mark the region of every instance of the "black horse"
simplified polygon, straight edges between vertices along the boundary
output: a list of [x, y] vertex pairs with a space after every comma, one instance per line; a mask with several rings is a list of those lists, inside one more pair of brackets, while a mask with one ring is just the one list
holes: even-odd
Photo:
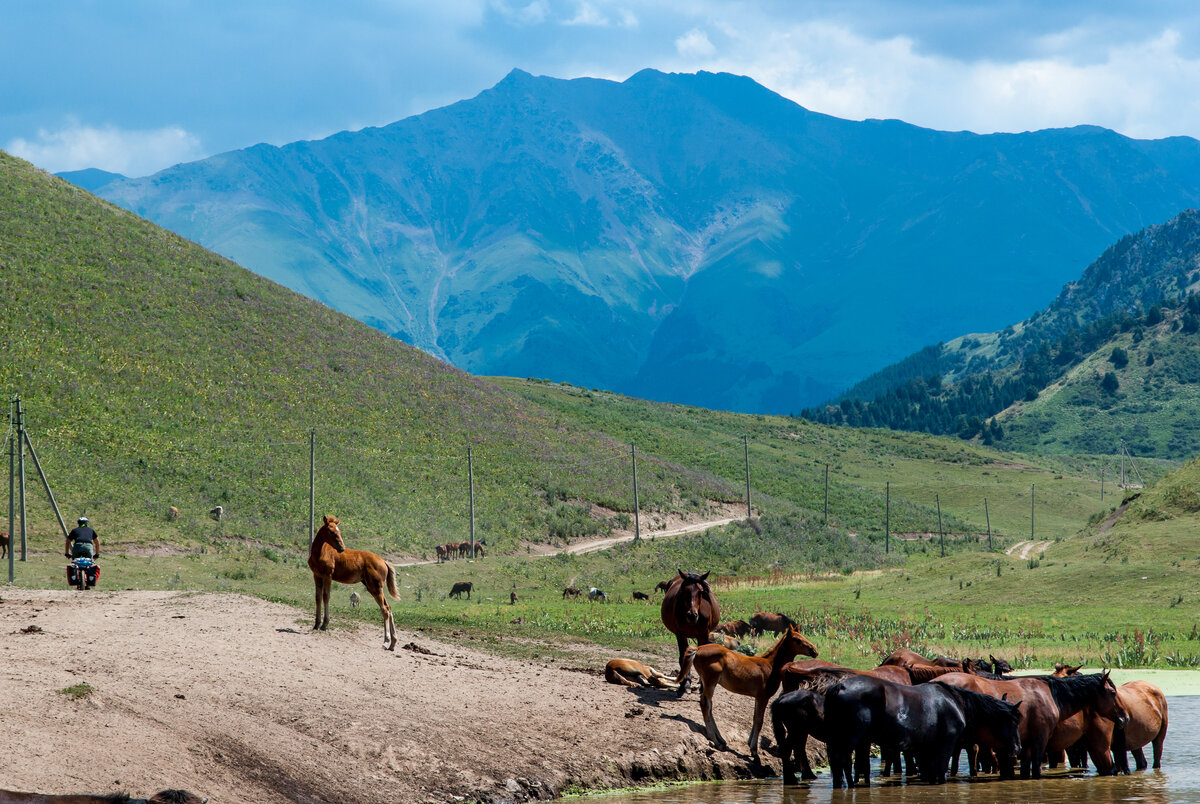
[[797, 784], [795, 764], [799, 765], [802, 780], [813, 780], [817, 778], [808, 762], [806, 750], [807, 739], [810, 735], [822, 741], [827, 741], [824, 717], [824, 695], [809, 689], [798, 689], [781, 695], [771, 703], [771, 713], [773, 732], [783, 764], [784, 785]]
[[[840, 682], [828, 691], [824, 703], [824, 721], [834, 788], [853, 785], [858, 777], [869, 785], [869, 746], [874, 742], [883, 748], [911, 752], [916, 758], [921, 780], [933, 784], [945, 783], [950, 758], [966, 743], [975, 741], [995, 743], [1001, 753], [1014, 757], [1021, 751], [1018, 705], [938, 682], [908, 687], [867, 676], [857, 676]], [[850, 755], [857, 750], [857, 760], [853, 769]]]

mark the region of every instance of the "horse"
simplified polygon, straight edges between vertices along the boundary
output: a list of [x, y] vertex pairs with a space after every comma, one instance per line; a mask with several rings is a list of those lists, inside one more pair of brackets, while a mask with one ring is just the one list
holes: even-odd
[[867, 750], [871, 743], [915, 754], [922, 782], [941, 784], [946, 781], [949, 760], [963, 742], [988, 738], [1004, 753], [1015, 756], [1021, 749], [1018, 705], [938, 682], [913, 686], [904, 686], [868, 676], [855, 676], [839, 682], [825, 696], [824, 718], [833, 787], [853, 786], [855, 779], [850, 760], [852, 750], [858, 751], [857, 773], [869, 785], [869, 759]]
[[661, 605], [660, 616], [666, 628], [676, 636], [679, 656], [680, 672], [679, 696], [683, 697], [688, 685], [688, 674], [683, 671], [684, 660], [689, 638], [696, 639], [698, 646], [710, 643], [709, 635], [720, 621], [720, 607], [706, 580], [709, 574], [685, 573], [680, 569], [667, 588]]
[[[316, 591], [316, 617], [313, 630], [326, 630], [329, 622], [329, 602], [333, 580], [345, 584], [362, 583], [378, 604], [384, 620], [384, 637], [387, 650], [394, 650], [397, 639], [391, 609], [384, 594], [384, 588], [393, 599], [399, 597], [394, 568], [388, 562], [371, 552], [346, 549], [338, 524], [339, 518], [326, 515], [310, 547], [308, 565], [313, 574]], [[322, 621], [322, 607], [325, 615]]]
[[798, 784], [792, 756], [800, 766], [802, 780], [816, 780], [807, 758], [807, 740], [810, 735], [823, 742], [827, 740], [824, 721], [824, 695], [807, 689], [797, 689], [783, 694], [771, 703], [771, 714], [773, 734], [783, 763], [784, 785]]
[[749, 623], [744, 620], [739, 619], [734, 621], [723, 623], [713, 630], [719, 631], [727, 635], [739, 638], [742, 638], [752, 633], [752, 629]]
[[653, 591], [661, 591], [665, 593], [668, 589], [672, 580], [675, 579], [670, 579], [659, 582], [655, 587]]
[[737, 650], [740, 644], [741, 644], [737, 638], [719, 631], [710, 632], [709, 641], [713, 644], [717, 644], [731, 650]]
[[594, 601], [607, 602], [607, 596], [603, 591], [595, 587], [591, 587], [588, 592], [588, 597], [589, 601]]
[[471, 553], [471, 541], [465, 541], [457, 544], [457, 549], [459, 557], [468, 557]]
[[1013, 672], [1013, 668], [1010, 663], [1004, 660], [996, 658], [994, 655], [989, 654], [989, 659], [996, 674], [1003, 675], [1009, 674]]
[[10, 542], [10, 538], [8, 532], [0, 532], [0, 558], [7, 557]]
[[580, 589], [569, 586], [564, 588], [561, 598], [566, 599], [567, 597], [578, 598], [581, 596], [582, 592]]
[[147, 799], [134, 799], [122, 794], [96, 795], [45, 794], [0, 790], [0, 804], [203, 804], [209, 800], [184, 790], [172, 789], [160, 791]]
[[435, 549], [436, 557], [439, 564], [447, 560], [447, 553], [445, 545], [436, 545]]
[[1083, 665], [1071, 666], [1064, 663], [1056, 663], [1054, 667], [1054, 672], [1050, 674], [1055, 677], [1064, 677], [1077, 675]]
[[790, 626], [770, 649], [760, 656], [746, 656], [716, 644], [702, 644], [694, 652], [686, 650], [679, 678], [681, 685], [694, 665], [701, 680], [700, 706], [709, 738], [720, 750], [727, 750], [727, 745], [720, 734], [712, 714], [712, 698], [719, 685], [733, 692], [755, 698], [754, 719], [748, 743], [753, 761], [759, 762], [758, 742], [767, 703], [779, 688], [782, 668], [798, 654], [816, 657], [819, 651], [794, 626]]
[[612, 659], [606, 665], [604, 673], [605, 680], [609, 683], [622, 685], [628, 687], [636, 687], [640, 686], [674, 690], [677, 686], [677, 680], [662, 673], [650, 666], [630, 659]]
[[510, 606], [514, 606], [518, 599], [518, 597], [515, 591], [510, 591]]
[[349, 599], [350, 604], [352, 608], [357, 608], [360, 602], [360, 595], [356, 592], [352, 592]]
[[1143, 771], [1149, 766], [1142, 748], [1148, 743], [1152, 745], [1154, 769], [1160, 769], [1163, 747], [1168, 725], [1167, 701], [1161, 689], [1151, 683], [1143, 681], [1131, 681], [1117, 688], [1118, 699], [1129, 717], [1125, 727], [1113, 733], [1112, 745], [1116, 769], [1125, 774], [1129, 774], [1127, 750], [1134, 754], [1137, 771]]
[[889, 665], [905, 667], [916, 666], [933, 666], [933, 662], [924, 656], [909, 649], [905, 648], [898, 648], [880, 662], [880, 666], [885, 666]]
[[648, 601], [650, 596], [645, 593], [640, 591], [634, 590], [632, 593], [633, 600]]
[[448, 596], [457, 598], [461, 600], [461, 597], [464, 592], [467, 594], [467, 598], [470, 599], [473, 586], [473, 583], [469, 581], [461, 581], [453, 584]]
[[771, 613], [757, 612], [750, 618], [749, 625], [752, 633], [763, 633], [769, 631], [775, 634], [782, 633], [790, 627], [796, 626], [795, 622], [782, 613]]
[[[474, 558], [481, 558], [485, 557], [485, 552], [483, 546], [477, 541], [474, 546]], [[470, 548], [468, 548], [468, 552], [470, 552]]]
[[[1099, 713], [1122, 725], [1127, 719], [1117, 700], [1116, 690], [1107, 673], [1100, 675], [1080, 675], [1064, 678], [1048, 676], [1021, 677], [1010, 680], [995, 680], [965, 673], [950, 673], [937, 680], [945, 683], [1022, 703], [1020, 772], [1021, 778], [1040, 778], [1046, 748], [1060, 722], [1090, 705]], [[1012, 766], [1001, 766], [1001, 777], [1011, 777]], [[974, 769], [974, 759], [969, 749], [968, 756]]]

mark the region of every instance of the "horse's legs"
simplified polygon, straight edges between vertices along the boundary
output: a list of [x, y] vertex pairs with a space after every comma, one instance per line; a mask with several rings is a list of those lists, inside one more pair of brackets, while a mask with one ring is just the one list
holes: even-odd
[[759, 751], [759, 738], [764, 718], [765, 710], [770, 696], [765, 695], [761, 695], [756, 698], [756, 702], [753, 723], [748, 743], [751, 755], [756, 764], [760, 762]]
[[684, 658], [688, 645], [687, 637], [677, 633], [676, 635], [679, 654], [679, 662], [680, 670], [677, 678], [679, 685], [677, 696], [681, 699], [688, 690], [690, 685], [690, 669], [685, 676], [684, 671], [685, 667]]
[[364, 585], [377, 603], [381, 612], [383, 619], [385, 649], [394, 650], [397, 639], [395, 632], [394, 619], [383, 589], [384, 582], [367, 573], [364, 577]]
[[323, 579], [315, 574], [313, 576], [315, 591], [315, 616], [313, 630], [317, 630], [320, 626], [321, 618], [322, 594]]
[[855, 759], [853, 772], [855, 784], [861, 783], [864, 786], [870, 786], [870, 742], [865, 740], [857, 746], [855, 753]]
[[1166, 728], [1165, 718], [1162, 727], [1151, 743], [1152, 747], [1153, 769], [1161, 769], [1161, 760], [1165, 738]]
[[700, 703], [702, 714], [707, 730], [707, 735], [717, 748], [721, 750], [727, 750], [727, 743], [720, 734], [712, 712], [712, 695], [715, 691], [715, 685], [708, 689], [701, 678], [701, 690]]
[[330, 618], [330, 612], [329, 603], [331, 595], [332, 583], [332, 578], [322, 578], [322, 596], [324, 613], [320, 628], [322, 630], [327, 630]]
[[1136, 762], [1136, 769], [1140, 771], [1147, 770], [1148, 764], [1142, 747], [1131, 749]]

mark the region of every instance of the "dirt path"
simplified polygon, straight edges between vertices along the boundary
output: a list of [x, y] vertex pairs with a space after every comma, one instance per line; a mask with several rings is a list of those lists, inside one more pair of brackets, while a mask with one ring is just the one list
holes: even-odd
[[1026, 560], [1045, 551], [1051, 545], [1051, 541], [1024, 540], [1016, 543], [1005, 550], [1006, 555], [1014, 556]]
[[[0, 634], [4, 659], [0, 677], [0, 727], [10, 751], [0, 769], [0, 788], [46, 792], [147, 793], [167, 787], [188, 787], [215, 802], [306, 803], [512, 801], [550, 797], [568, 784], [587, 787], [643, 784], [660, 779], [747, 776], [746, 762], [737, 754], [713, 751], [702, 734], [696, 692], [680, 700], [665, 691], [628, 689], [605, 684], [596, 671], [499, 658], [400, 631], [400, 645], [413, 642], [432, 653], [383, 651], [379, 628], [310, 632], [304, 612], [244, 596], [162, 592], [67, 592], [5, 588], [0, 603]], [[715, 701], [716, 717], [729, 743], [744, 753], [753, 700], [721, 691]], [[674, 646], [665, 639], [661, 656], [649, 657], [663, 670], [674, 665]], [[60, 691], [84, 681], [95, 690], [78, 701]]]
[[1104, 534], [1110, 531], [1128, 508], [1129, 503], [1123, 503], [1110, 514], [1101, 524], [1098, 530], [1098, 534]]

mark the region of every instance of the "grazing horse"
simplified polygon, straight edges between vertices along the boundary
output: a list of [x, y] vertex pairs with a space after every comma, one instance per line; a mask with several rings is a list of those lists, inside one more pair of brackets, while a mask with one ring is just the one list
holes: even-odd
[[607, 602], [607, 596], [603, 591], [595, 587], [591, 587], [588, 592], [588, 597], [589, 601]]
[[782, 613], [771, 613], [757, 612], [750, 618], [749, 625], [752, 633], [764, 633], [768, 631], [774, 634], [782, 633], [790, 627], [796, 626], [795, 622]]
[[471, 544], [468, 540], [457, 544], [457, 549], [459, 557], [468, 557], [471, 553]]
[[461, 600], [461, 595], [465, 592], [469, 600], [471, 597], [471, 592], [473, 587], [473, 583], [468, 581], [461, 581], [453, 584], [452, 588], [448, 594], [449, 597], [455, 597]]
[[723, 623], [713, 630], [719, 631], [727, 635], [739, 638], [742, 638], [752, 633], [752, 629], [749, 623], [744, 620], [739, 619], [734, 621]]
[[604, 674], [605, 680], [609, 683], [622, 685], [628, 687], [636, 687], [640, 686], [674, 690], [677, 685], [677, 680], [662, 673], [650, 666], [630, 659], [612, 659], [606, 665]]
[[391, 610], [383, 590], [393, 598], [399, 598], [394, 567], [371, 551], [347, 550], [338, 526], [339, 521], [336, 517], [325, 516], [310, 548], [308, 565], [313, 574], [316, 591], [316, 617], [313, 629], [326, 630], [329, 622], [329, 604], [332, 581], [347, 584], [362, 583], [378, 604], [384, 620], [384, 637], [387, 650], [394, 650], [397, 639]]
[[[1021, 736], [1022, 746], [1020, 774], [1022, 778], [1040, 778], [1046, 748], [1060, 722], [1089, 706], [1102, 715], [1122, 724], [1128, 719], [1117, 701], [1116, 690], [1107, 673], [1059, 678], [1048, 676], [1021, 677], [1010, 680], [995, 680], [965, 673], [950, 673], [941, 677], [938, 681], [998, 697], [1007, 696], [1008, 701], [1021, 701]], [[1001, 777], [1012, 776], [1012, 766], [1001, 765]]]
[[922, 781], [933, 784], [945, 783], [950, 758], [965, 741], [981, 739], [985, 733], [1000, 746], [1003, 753], [1015, 756], [1021, 749], [1019, 730], [1020, 711], [1017, 705], [938, 682], [913, 686], [903, 686], [867, 676], [857, 676], [838, 682], [825, 696], [824, 718], [833, 787], [853, 786], [856, 779], [851, 767], [851, 752], [857, 750], [859, 775], [869, 785], [869, 745], [874, 742], [884, 748], [898, 749], [915, 754]]
[[665, 593], [668, 589], [672, 580], [675, 579], [670, 579], [659, 582], [656, 586], [653, 591], [661, 591]]
[[645, 593], [640, 591], [635, 590], [631, 593], [634, 600], [648, 601], [650, 596]]
[[578, 598], [582, 595], [582, 590], [569, 586], [564, 588], [562, 595], [563, 599], [566, 599], [567, 597]]
[[683, 671], [684, 660], [689, 638], [694, 638], [699, 646], [710, 642], [709, 635], [720, 622], [720, 611], [718, 602], [706, 581], [709, 574], [684, 573], [680, 568], [677, 576], [672, 578], [661, 603], [660, 616], [666, 628], [676, 636], [679, 654], [680, 670], [678, 677], [680, 681], [679, 693], [680, 697], [686, 692], [689, 674]]
[[727, 745], [720, 734], [712, 714], [712, 700], [717, 687], [721, 686], [735, 693], [755, 698], [754, 718], [748, 743], [753, 760], [759, 762], [758, 742], [767, 703], [779, 688], [783, 666], [791, 661], [798, 653], [816, 658], [818, 651], [794, 626], [790, 626], [770, 649], [760, 656], [746, 656], [716, 644], [702, 644], [694, 651], [685, 652], [684, 663], [678, 678], [682, 683], [694, 665], [701, 680], [700, 706], [709, 738], [720, 750], [727, 750]]
[[148, 799], [134, 799], [123, 794], [97, 795], [45, 794], [0, 790], [0, 804], [203, 804], [209, 799], [200, 797], [188, 791], [172, 789], [160, 791]]
[[441, 563], [447, 560], [447, 553], [445, 545], [436, 545], [435, 548], [436, 557], [438, 562]]

